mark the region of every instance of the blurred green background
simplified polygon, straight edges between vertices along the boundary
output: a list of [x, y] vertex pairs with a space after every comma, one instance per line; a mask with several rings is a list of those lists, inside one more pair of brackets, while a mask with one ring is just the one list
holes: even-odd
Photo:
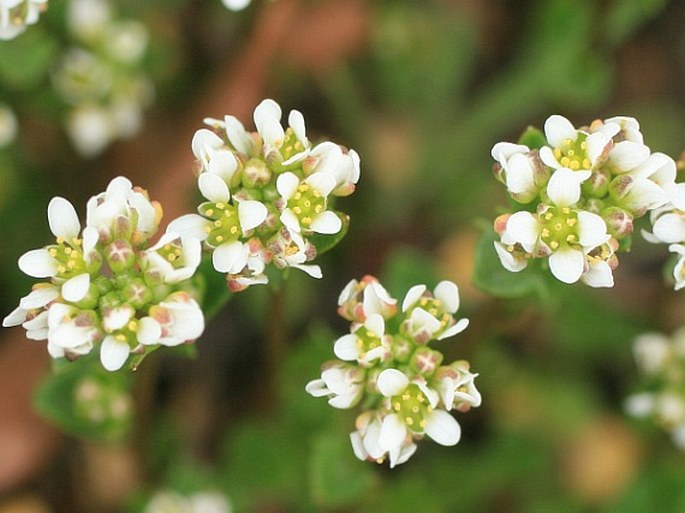
[[[355, 149], [362, 157], [362, 176], [356, 192], [335, 206], [351, 215], [349, 235], [320, 261], [325, 276], [320, 282], [294, 272], [284, 286], [285, 310], [275, 327], [268, 289], [255, 286], [236, 296], [210, 321], [194, 359], [156, 352], [134, 376], [135, 427], [127, 436], [84, 430], [89, 439], [43, 429], [41, 451], [22, 451], [21, 422], [41, 422], [14, 418], [11, 401], [0, 402], [0, 455], [27, 460], [28, 471], [0, 482], [0, 512], [140, 512], [155, 489], [172, 489], [188, 494], [208, 489], [227, 494], [236, 512], [526, 512], [685, 512], [685, 457], [659, 428], [631, 420], [623, 412], [624, 398], [639, 387], [630, 342], [647, 329], [669, 332], [682, 325], [685, 302], [664, 277], [667, 250], [636, 238], [631, 253], [623, 256], [610, 291], [548, 282], [544, 295], [532, 290], [522, 297], [494, 298], [472, 286], [471, 276], [480, 236], [507, 204], [504, 188], [492, 178], [490, 148], [499, 140], [515, 141], [528, 124], [540, 127], [549, 114], [563, 114], [577, 126], [617, 114], [638, 118], [648, 146], [677, 158], [685, 145], [685, 4], [672, 0], [377, 0], [257, 0], [243, 12], [231, 13], [217, 0], [119, 0], [117, 15], [145, 23], [149, 33], [148, 51], [139, 65], [157, 91], [139, 133], [86, 160], [74, 149], [63, 127], [70, 106], [57, 96], [50, 79], [65, 49], [73, 43], [65, 28], [65, 2], [52, 0], [38, 23], [14, 40], [0, 43], [0, 101], [12, 107], [20, 123], [16, 141], [0, 151], [0, 303], [9, 313], [32, 284], [15, 266], [19, 255], [50, 240], [44, 209], [52, 195], [65, 196], [84, 214], [85, 200], [122, 173], [162, 202], [170, 217], [191, 210], [194, 196], [190, 139], [204, 118], [235, 114], [250, 128], [252, 108], [265, 96], [304, 113], [309, 139], [327, 138]], [[459, 417], [464, 433], [458, 446], [446, 449], [426, 440], [409, 462], [394, 469], [355, 460], [348, 438], [356, 416], [304, 394], [305, 383], [315, 378], [347, 324], [335, 315], [338, 293], [349, 280], [373, 273], [400, 300], [410, 285], [452, 279], [461, 287], [462, 313], [472, 321], [467, 332], [439, 344], [447, 359], [468, 358], [483, 396], [483, 406]], [[17, 328], [0, 340], [0, 376], [10, 394], [22, 396], [36, 381], [16, 379], [48, 368], [43, 344], [21, 340], [33, 352], [12, 360]], [[500, 284], [502, 296], [518, 296], [515, 274]]]

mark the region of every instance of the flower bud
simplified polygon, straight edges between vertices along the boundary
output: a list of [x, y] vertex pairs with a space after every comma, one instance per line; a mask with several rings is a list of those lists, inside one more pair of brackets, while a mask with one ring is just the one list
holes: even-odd
[[600, 198], [604, 197], [609, 192], [609, 185], [611, 178], [609, 172], [603, 169], [601, 170], [594, 170], [589, 178], [582, 183], [582, 192], [586, 195], [591, 197]]
[[633, 216], [625, 210], [619, 207], [610, 207], [603, 210], [600, 215], [606, 223], [608, 232], [614, 237], [619, 240], [624, 238], [633, 232]]
[[136, 261], [136, 255], [130, 242], [122, 239], [118, 239], [109, 244], [104, 250], [105, 258], [109, 266], [114, 273], [120, 273], [132, 268]]
[[242, 174], [242, 185], [247, 188], [261, 187], [269, 183], [272, 177], [272, 172], [264, 161], [260, 159], [254, 158], [246, 162]]
[[442, 354], [427, 347], [423, 346], [416, 349], [413, 354], [410, 361], [410, 367], [413, 371], [426, 377], [431, 376], [442, 362], [443, 358]]
[[153, 297], [153, 293], [146, 285], [144, 280], [140, 278], [131, 278], [122, 290], [122, 295], [124, 300], [136, 309], [141, 309], [152, 301]]

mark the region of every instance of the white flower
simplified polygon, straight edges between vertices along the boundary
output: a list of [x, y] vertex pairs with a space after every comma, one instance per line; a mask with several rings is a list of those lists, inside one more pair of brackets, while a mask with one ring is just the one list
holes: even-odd
[[82, 39], [89, 39], [94, 37], [103, 31], [112, 18], [111, 5], [108, 0], [72, 0], [68, 3], [67, 14], [67, 23], [70, 31], [78, 37]]
[[66, 128], [69, 136], [75, 148], [79, 154], [86, 158], [91, 158], [100, 154], [112, 141], [115, 137], [115, 133], [113, 129], [113, 121], [109, 110], [101, 106], [93, 104], [84, 104], [78, 106], [68, 115]]
[[324, 234], [336, 234], [342, 229], [342, 221], [334, 212], [327, 210], [327, 198], [337, 184], [331, 175], [322, 173], [315, 173], [301, 181], [293, 172], [287, 172], [279, 175], [276, 183], [278, 191], [285, 205], [280, 217], [281, 222], [292, 231], [305, 233], [314, 232]]
[[346, 409], [355, 406], [361, 398], [364, 390], [366, 376], [364, 370], [352, 365], [340, 362], [335, 362], [323, 369], [321, 374], [321, 378], [311, 381], [306, 385], [305, 390], [314, 397], [330, 396], [328, 403], [335, 408]]
[[75, 307], [60, 303], [53, 303], [48, 310], [47, 322], [48, 326], [48, 351], [53, 358], [65, 357], [74, 357], [89, 354], [95, 342], [101, 339], [102, 333], [98, 326], [97, 320], [94, 312], [80, 310]]
[[474, 380], [479, 375], [470, 372], [468, 362], [462, 361], [458, 361], [449, 366], [440, 367], [437, 371], [434, 379], [437, 383], [437, 390], [443, 403], [448, 411], [455, 408], [461, 411], [467, 411], [472, 407], [476, 407], [480, 406], [482, 398], [480, 393], [475, 386]]
[[639, 123], [634, 117], [620, 116], [616, 116], [604, 120], [604, 125], [615, 124], [619, 126], [624, 139], [633, 142], [641, 144], [643, 143], [643, 137], [640, 131]]
[[129, 179], [122, 177], [116, 177], [109, 184], [106, 191], [90, 198], [87, 204], [87, 213], [86, 226], [95, 228], [99, 234], [102, 242], [109, 241], [122, 230], [126, 231], [133, 230], [142, 240], [146, 240], [157, 231], [161, 215], [161, 209], [157, 203], [149, 200], [146, 191], [139, 188], [134, 188]]
[[333, 177], [336, 182], [331, 194], [338, 196], [346, 196], [352, 194], [360, 177], [360, 156], [353, 150], [343, 151], [343, 148], [337, 144], [328, 141], [319, 144], [313, 148], [305, 162], [305, 169], [311, 169], [313, 173], [322, 173], [327, 174]]
[[269, 249], [272, 253], [274, 262], [279, 268], [292, 267], [301, 270], [310, 276], [318, 279], [322, 278], [322, 273], [319, 265], [304, 264], [315, 254], [316, 250], [313, 246], [304, 240], [299, 233], [290, 231], [285, 227], [272, 241], [269, 245]]
[[140, 320], [140, 324], [137, 334], [138, 341], [145, 345], [154, 345], [159, 344], [167, 346], [176, 346], [183, 343], [193, 341], [199, 337], [204, 330], [204, 316], [202, 310], [195, 300], [191, 298], [189, 294], [183, 291], [173, 293], [160, 303], [150, 308], [149, 315]]
[[141, 257], [146, 273], [155, 277], [162, 283], [178, 283], [192, 277], [200, 263], [202, 250], [200, 240], [192, 237], [183, 237], [172, 232], [167, 231], [156, 244], [144, 252]]
[[461, 435], [461, 428], [455, 419], [447, 412], [436, 408], [439, 398], [439, 394], [426, 386], [424, 382], [417, 380], [412, 382], [405, 374], [396, 369], [386, 369], [379, 375], [377, 386], [382, 395], [387, 398], [392, 412], [384, 418], [381, 427], [379, 439], [380, 448], [390, 452], [395, 451], [404, 443], [407, 436], [426, 434], [436, 442], [445, 446], [452, 446], [457, 444]]
[[640, 368], [645, 374], [654, 375], [663, 371], [668, 361], [672, 354], [670, 338], [660, 333], [644, 333], [636, 338], [633, 345], [633, 350], [636, 361]]
[[567, 168], [573, 171], [592, 170], [603, 164], [607, 152], [611, 144], [612, 138], [620, 129], [620, 125], [613, 123], [608, 123], [604, 125], [602, 130], [590, 134], [585, 131], [577, 130], [568, 119], [559, 115], [552, 115], [546, 121], [544, 125], [545, 136], [550, 146], [545, 146], [540, 149], [540, 157], [546, 165], [555, 169]]
[[417, 343], [424, 344], [435, 337], [439, 340], [453, 336], [464, 330], [468, 325], [468, 319], [455, 320], [453, 316], [458, 310], [460, 303], [458, 287], [453, 282], [443, 281], [437, 285], [432, 295], [425, 285], [416, 285], [408, 291], [402, 304], [402, 311], [409, 315], [408, 319], [404, 321], [403, 328]]
[[354, 279], [349, 282], [342, 291], [338, 299], [338, 313], [343, 317], [351, 321], [362, 323], [372, 314], [379, 314], [386, 320], [394, 316], [397, 311], [397, 300], [391, 297], [387, 291], [374, 276], [366, 275], [359, 281]]
[[496, 143], [491, 152], [492, 157], [497, 160], [504, 173], [504, 179], [507, 189], [513, 198], [522, 203], [528, 203], [538, 196], [541, 188], [543, 188], [549, 176], [548, 168], [540, 161], [537, 152], [533, 155], [527, 146], [505, 142]]
[[355, 456], [362, 461], [370, 460], [381, 463], [388, 454], [391, 468], [406, 462], [415, 453], [417, 446], [409, 435], [401, 443], [394, 447], [389, 451], [381, 447], [380, 442], [380, 436], [383, 419], [380, 413], [370, 411], [360, 414], [356, 421], [356, 431], [350, 434], [350, 438]]
[[51, 285], [47, 283], [42, 283], [34, 286], [32, 292], [20, 300], [19, 306], [4, 318], [2, 323], [3, 327], [9, 327], [21, 325], [27, 330], [26, 336], [30, 339], [35, 340], [43, 340], [48, 337], [47, 310], [49, 304], [58, 299], [60, 292], [59, 287]]
[[685, 245], [681, 244], [671, 244], [668, 250], [678, 255], [678, 259], [674, 267], [673, 272], [674, 279], [675, 281], [674, 290], [679, 290], [685, 287]]
[[548, 254], [550, 270], [555, 277], [564, 283], [575, 283], [586, 270], [588, 252], [610, 240], [604, 220], [596, 214], [571, 208], [580, 199], [580, 184], [574, 172], [565, 168], [560, 168], [554, 172], [548, 184], [547, 194], [554, 206], [545, 206], [537, 216], [525, 211], [516, 212], [508, 218], [501, 242], [506, 245], [520, 244], [530, 254]]
[[217, 175], [223, 179], [226, 183], [230, 183], [231, 180], [238, 167], [238, 162], [232, 151], [227, 148], [224, 142], [220, 137], [210, 130], [206, 129], [199, 129], [194, 135], [191, 145], [193, 153], [202, 166], [202, 171]]
[[356, 361], [365, 366], [371, 366], [378, 360], [385, 361], [390, 355], [390, 343], [385, 336], [385, 323], [383, 317], [379, 314], [372, 314], [367, 317], [364, 323], [360, 326], [352, 333], [340, 337], [334, 344], [334, 352], [337, 357], [344, 361]]
[[47, 8], [47, 0], [0, 0], [0, 40], [7, 40], [12, 39], [25, 31], [27, 25], [35, 24], [38, 20], [40, 13]]

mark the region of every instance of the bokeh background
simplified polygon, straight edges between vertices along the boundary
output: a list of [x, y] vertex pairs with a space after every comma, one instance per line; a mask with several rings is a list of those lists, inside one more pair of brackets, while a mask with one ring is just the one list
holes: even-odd
[[[15, 265], [19, 255], [50, 240], [45, 208], [52, 195], [67, 197], [83, 215], [86, 198], [103, 190], [113, 176], [126, 175], [164, 205], [166, 222], [192, 209], [196, 196], [190, 140], [205, 117], [237, 116], [250, 128], [252, 109], [266, 96], [305, 114], [309, 139], [329, 138], [356, 150], [362, 157], [362, 177], [355, 194], [335, 204], [352, 217], [348, 236], [321, 260], [323, 280], [292, 273], [277, 305], [265, 287], [253, 287], [231, 299], [210, 322], [193, 359], [159, 350], [132, 377], [133, 427], [117, 425], [113, 431], [73, 429], [34, 413], [32, 392], [52, 367], [43, 343], [25, 340], [23, 329], [3, 329], [0, 338], [0, 513], [142, 512], [156, 490], [174, 490], [187, 495], [208, 489], [228, 496], [236, 512], [526, 512], [676, 513], [685, 510], [685, 457], [659, 427], [630, 419], [623, 411], [625, 398], [641, 386], [632, 354], [632, 339], [646, 330], [670, 332], [684, 324], [685, 299], [667, 280], [667, 248], [644, 243], [639, 236], [615, 273], [616, 287], [607, 291], [549, 283], [549, 292], [511, 299], [491, 297], [471, 283], [478, 239], [507, 204], [504, 188], [492, 177], [490, 147], [500, 140], [515, 141], [527, 125], [541, 126], [548, 115], [558, 112], [578, 125], [619, 114], [638, 118], [648, 146], [677, 158], [685, 147], [685, 4], [674, 0], [289, 0], [257, 1], [240, 13], [226, 10], [219, 0], [120, 0], [113, 5], [117, 17], [142, 22], [148, 34], [144, 55], [127, 69], [142, 73], [155, 92], [144, 101], [141, 129], [90, 152], [75, 147], [64, 126], [77, 100], [60, 97], [56, 76], [67, 49], [78, 43], [65, 27], [66, 1], [52, 0], [39, 22], [13, 41], [0, 41], [0, 101], [13, 109], [19, 123], [16, 137], [0, 154], [0, 307], [8, 314], [31, 286]], [[412, 284], [451, 279], [460, 285], [463, 314], [471, 319], [469, 330], [439, 346], [448, 359], [467, 358], [477, 373], [484, 405], [459, 418], [465, 433], [457, 447], [445, 448], [426, 440], [409, 462], [395, 469], [356, 460], [349, 444], [355, 413], [336, 410], [304, 393], [304, 384], [315, 378], [347, 324], [335, 314], [338, 293], [350, 279], [374, 273], [398, 299]]]

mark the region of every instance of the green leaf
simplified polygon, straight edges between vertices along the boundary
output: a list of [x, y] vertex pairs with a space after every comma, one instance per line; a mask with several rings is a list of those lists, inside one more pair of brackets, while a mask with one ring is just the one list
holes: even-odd
[[488, 230], [483, 233], [476, 246], [473, 280], [474, 284], [483, 291], [500, 298], [517, 298], [537, 293], [545, 296], [546, 284], [544, 276], [542, 276], [538, 267], [529, 265], [526, 269], [516, 273], [508, 271], [502, 266], [493, 244], [497, 239], [495, 232]]
[[348, 437], [326, 432], [318, 436], [314, 441], [311, 453], [310, 468], [310, 490], [314, 502], [321, 507], [336, 508], [351, 506], [360, 501], [373, 486], [375, 481], [372, 469], [369, 465], [356, 459], [351, 448]]
[[45, 77], [58, 49], [56, 41], [50, 37], [38, 27], [32, 27], [13, 41], [3, 41], [0, 47], [0, 81], [15, 89], [27, 89], [38, 86]]
[[539, 149], [547, 144], [546, 138], [543, 132], [537, 128], [532, 126], [528, 126], [522, 134], [519, 139], [518, 143], [527, 146], [532, 149]]
[[616, 0], [611, 5], [605, 23], [605, 29], [603, 32], [611, 46], [615, 46], [619, 45], [627, 39], [640, 27], [661, 13], [667, 3], [666, 0]]
[[317, 255], [320, 255], [330, 250], [334, 247], [344, 238], [348, 231], [349, 227], [350, 219], [348, 215], [341, 212], [334, 212], [342, 220], [342, 228], [338, 233], [331, 235], [325, 235], [316, 233], [307, 237], [308, 241], [316, 247]]
[[37, 387], [34, 397], [34, 406], [41, 415], [65, 432], [81, 437], [109, 441], [115, 441], [123, 439], [129, 431], [133, 420], [133, 403], [130, 391], [132, 376], [126, 372], [107, 372], [100, 364], [97, 352], [72, 362], [57, 360], [53, 374], [46, 376]]
[[439, 282], [432, 255], [414, 248], [400, 247], [392, 252], [386, 260], [381, 273], [381, 282], [391, 295], [400, 301], [411, 287], [420, 284], [425, 284], [430, 290]]

